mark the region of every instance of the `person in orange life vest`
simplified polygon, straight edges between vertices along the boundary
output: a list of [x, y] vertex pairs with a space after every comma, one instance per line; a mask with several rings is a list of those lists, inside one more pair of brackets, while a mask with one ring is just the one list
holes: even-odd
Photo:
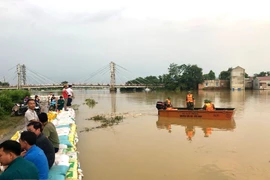
[[207, 128], [203, 128], [204, 134], [205, 134], [204, 137], [209, 137], [210, 134], [212, 134], [212, 128], [210, 127], [205, 127]]
[[188, 94], [186, 96], [186, 101], [187, 109], [192, 110], [194, 110], [195, 99], [194, 98], [192, 94], [191, 95], [191, 91], [188, 91]]
[[171, 100], [169, 96], [165, 101], [164, 103], [167, 110], [167, 108], [172, 108]]
[[215, 110], [215, 108], [214, 104], [211, 104], [213, 103], [209, 100], [205, 100], [204, 102], [205, 104], [203, 108], [203, 109], [207, 111], [211, 111]]

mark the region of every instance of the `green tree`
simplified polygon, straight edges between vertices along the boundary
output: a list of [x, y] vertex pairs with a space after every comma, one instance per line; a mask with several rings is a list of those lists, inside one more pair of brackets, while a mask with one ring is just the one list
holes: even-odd
[[199, 84], [203, 82], [203, 79], [202, 68], [200, 68], [196, 65], [187, 65], [181, 79], [182, 84], [181, 89], [197, 89]]
[[268, 72], [262, 71], [262, 72], [254, 74], [254, 77], [262, 77], [268, 75], [269, 77], [270, 73], [268, 70]]
[[209, 73], [208, 72], [209, 80], [215, 80], [216, 78], [215, 74], [211, 69]]
[[0, 80], [0, 86], [9, 86], [9, 83], [7, 82], [1, 82]]
[[62, 85], [68, 84], [68, 81], [65, 81], [61, 82], [61, 86]]
[[249, 76], [246, 72], [245, 74], [245, 78], [249, 78]]
[[228, 70], [226, 71], [222, 71], [219, 76], [219, 79], [222, 80], [230, 80], [232, 68], [228, 68]]
[[211, 69], [208, 74], [204, 74], [203, 77], [204, 80], [215, 80], [216, 78], [215, 74]]

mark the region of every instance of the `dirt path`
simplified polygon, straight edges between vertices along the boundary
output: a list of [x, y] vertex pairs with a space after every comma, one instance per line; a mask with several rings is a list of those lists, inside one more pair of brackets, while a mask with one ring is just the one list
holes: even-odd
[[23, 129], [25, 125], [23, 116], [22, 119], [18, 124], [16, 128], [12, 128], [9, 132], [2, 135], [1, 134], [0, 143], [1, 143], [6, 140], [10, 139], [16, 132]]

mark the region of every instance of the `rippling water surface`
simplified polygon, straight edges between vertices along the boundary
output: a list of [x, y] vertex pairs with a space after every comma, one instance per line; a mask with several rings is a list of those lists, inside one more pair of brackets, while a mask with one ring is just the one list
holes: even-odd
[[[269, 141], [270, 133], [270, 107], [269, 103], [270, 91], [216, 91], [201, 91], [194, 93], [196, 100], [196, 107], [202, 107], [204, 99], [210, 99], [214, 101], [216, 107], [236, 107], [235, 119], [231, 121], [218, 121], [158, 118], [155, 106], [156, 101], [165, 100], [167, 96], [171, 97], [173, 105], [180, 107], [185, 105], [185, 93], [174, 93], [158, 92], [122, 93], [110, 94], [108, 90], [76, 90], [75, 104], [80, 104], [77, 116], [78, 131], [88, 128], [97, 127], [99, 123], [84, 119], [101, 114], [123, 114], [125, 117], [124, 121], [116, 126], [79, 133], [80, 140], [78, 146], [81, 164], [86, 180], [177, 180], [181, 179], [196, 180], [204, 179], [211, 180], [258, 180], [270, 179], [270, 145]], [[99, 102], [93, 108], [83, 105], [85, 98], [91, 98]]]

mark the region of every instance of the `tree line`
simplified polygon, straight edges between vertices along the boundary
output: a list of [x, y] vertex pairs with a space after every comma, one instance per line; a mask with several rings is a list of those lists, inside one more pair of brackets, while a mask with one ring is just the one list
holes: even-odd
[[[213, 80], [217, 79], [224, 80], [230, 80], [231, 75], [232, 67], [228, 68], [228, 70], [221, 71], [218, 77], [217, 78], [215, 74], [211, 69], [208, 74], [203, 74], [202, 69], [196, 65], [185, 64], [179, 65], [173, 63], [169, 65], [168, 72], [169, 73], [157, 76], [155, 76], [139, 77], [130, 81], [126, 82], [126, 85], [133, 84], [143, 84], [147, 86], [163, 86], [163, 89], [168, 90], [176, 91], [183, 90], [193, 90], [198, 88], [198, 84], [200, 84], [204, 82], [204, 80]], [[254, 74], [254, 77], [261, 76], [265, 76], [266, 74], [270, 75], [270, 74], [269, 70], [268, 72], [261, 72], [257, 74]], [[244, 77], [248, 78], [249, 76], [246, 72]]]
[[1, 82], [0, 80], [0, 86], [8, 86], [11, 85], [7, 82]]

